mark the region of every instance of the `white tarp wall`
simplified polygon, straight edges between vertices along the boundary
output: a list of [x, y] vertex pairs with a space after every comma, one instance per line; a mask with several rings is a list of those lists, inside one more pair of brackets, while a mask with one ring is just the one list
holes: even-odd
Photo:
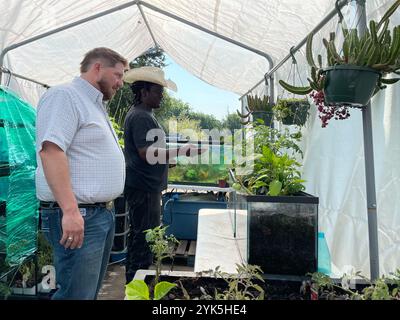
[[[345, 270], [347, 264], [369, 276], [368, 237], [361, 112], [353, 109], [350, 119], [342, 121], [331, 121], [327, 128], [321, 128], [317, 113], [313, 110], [312, 116], [304, 130], [304, 175], [307, 180], [307, 192], [320, 196], [320, 229], [325, 232], [335, 266], [341, 271]], [[146, 0], [152, 5], [218, 33], [269, 54], [275, 63], [288, 54], [290, 48], [303, 39], [326, 14], [334, 8], [335, 0], [204, 0], [200, 1], [168, 0]], [[130, 7], [39, 40], [9, 52], [5, 58], [5, 66], [12, 71], [51, 85], [67, 82], [77, 75], [83, 54], [94, 47], [106, 46], [116, 50], [131, 60], [155, 45], [138, 8], [135, 4]], [[142, 8], [157, 42], [173, 60], [190, 72], [210, 84], [243, 95], [260, 80], [269, 67], [265, 58], [176, 21], [152, 10], [143, 3]], [[400, 147], [400, 111], [396, 103], [400, 88], [398, 84], [376, 96], [372, 102], [376, 185], [377, 191], [381, 273], [387, 273], [400, 266], [399, 241], [400, 200], [395, 197], [400, 191], [399, 173]], [[29, 1], [17, 0], [0, 0], [0, 50], [9, 46], [72, 22], [132, 1], [122, 0], [62, 0], [58, 1], [46, 0]], [[19, 91], [23, 98], [34, 104], [43, 90], [33, 86], [28, 86], [19, 80], [11, 86]], [[371, 17], [380, 17], [393, 2], [388, 0], [367, 0], [367, 10]], [[337, 28], [335, 20], [320, 33], [324, 36]], [[275, 80], [286, 79], [287, 64], [275, 76]], [[298, 54], [299, 67], [303, 71], [309, 70], [306, 66]], [[398, 11], [391, 21], [400, 24], [400, 15]], [[314, 42], [317, 47], [318, 40], [319, 34]], [[1, 84], [5, 84], [5, 75]]]
[[[318, 0], [318, 6], [315, 1], [279, 0], [205, 0], [199, 1], [169, 0], [147, 0], [148, 3], [230, 38], [267, 53], [277, 62], [287, 54], [289, 48], [306, 35], [325, 14], [333, 8], [335, 0]], [[116, 50], [130, 59], [135, 58], [154, 44], [138, 8], [134, 5], [106, 16], [29, 44], [9, 52], [6, 56], [6, 66], [13, 72], [28, 76], [50, 85], [66, 82], [76, 75], [84, 53], [96, 46], [107, 46]], [[241, 94], [246, 91], [261, 79], [269, 67], [265, 58], [185, 25], [148, 8], [142, 5], [156, 40], [171, 58], [187, 70], [212, 85]], [[0, 43], [1, 49], [72, 22], [132, 1], [122, 0], [63, 0], [58, 1], [44, 0], [38, 1], [0, 0]]]
[[[359, 109], [352, 109], [350, 118], [346, 120], [331, 120], [326, 128], [322, 128], [316, 109], [312, 108], [311, 116], [303, 130], [303, 147], [305, 151], [303, 175], [307, 181], [306, 186], [308, 192], [319, 196], [319, 229], [324, 232], [331, 252], [334, 273], [339, 276], [342, 272], [359, 271], [367, 277], [370, 273], [367, 209], [362, 114]], [[400, 85], [396, 84], [387, 88], [376, 95], [371, 101], [377, 206], [380, 261], [380, 274], [387, 274], [396, 270], [400, 265], [400, 199], [396, 196], [400, 191], [400, 139], [400, 108], [399, 104], [400, 92]], [[367, 10], [368, 18], [378, 20], [393, 2], [389, 1], [367, 1]], [[314, 49], [326, 55], [321, 43], [322, 36], [327, 37], [328, 32], [337, 30], [338, 19], [333, 19], [314, 39]], [[308, 73], [308, 68], [303, 49], [296, 57], [301, 71], [306, 67]], [[278, 72], [276, 77], [286, 80], [291, 61], [288, 61]], [[391, 19], [392, 26], [400, 24], [400, 14], [398, 11]], [[350, 19], [348, 27], [357, 25], [357, 21]], [[306, 74], [302, 74], [303, 82], [307, 83], [305, 78]], [[282, 95], [280, 87], [277, 95]]]

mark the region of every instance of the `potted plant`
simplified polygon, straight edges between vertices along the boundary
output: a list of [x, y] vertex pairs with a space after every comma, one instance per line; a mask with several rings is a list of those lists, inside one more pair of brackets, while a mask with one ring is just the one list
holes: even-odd
[[276, 104], [273, 108], [274, 115], [277, 120], [282, 122], [285, 125], [294, 125], [303, 126], [307, 120], [309, 113], [310, 103], [309, 105], [308, 99], [302, 99], [293, 98], [289, 99], [278, 99]]
[[255, 125], [254, 130], [255, 155], [248, 155], [254, 159], [254, 164], [253, 168], [238, 166], [231, 173], [234, 183], [232, 187], [237, 191], [234, 202], [236, 209], [247, 211], [248, 227], [248, 264], [259, 265], [266, 274], [295, 275], [301, 276], [317, 270], [317, 230], [318, 198], [304, 192], [304, 187], [300, 172], [300, 165], [295, 158], [302, 155], [301, 151], [297, 144], [300, 138], [299, 133], [291, 134], [286, 129], [283, 133], [263, 125]]
[[272, 122], [273, 116], [272, 103], [271, 105], [269, 96], [263, 95], [265, 96], [259, 97], [257, 95], [251, 96], [253, 95], [247, 95], [247, 100], [248, 106], [247, 104], [248, 114], [243, 114], [237, 110], [237, 113], [241, 119], [241, 125], [246, 125], [250, 122], [249, 118], [252, 114], [253, 122], [257, 122], [259, 120], [266, 125], [270, 126]]
[[229, 186], [228, 183], [229, 175], [227, 171], [226, 173], [220, 176], [218, 180], [218, 187], [221, 188], [227, 188]]
[[341, 50], [336, 50], [335, 39], [335, 33], [331, 33], [329, 40], [323, 39], [327, 54], [327, 66], [323, 67], [322, 56], [318, 55], [318, 65], [316, 64], [312, 54], [313, 33], [308, 36], [306, 50], [307, 61], [311, 68], [311, 76], [308, 80], [310, 85], [306, 87], [293, 87], [282, 80], [278, 81], [285, 90], [296, 94], [305, 95], [310, 93], [318, 109], [320, 118], [322, 122], [322, 127], [326, 127], [330, 119], [347, 119], [350, 115], [348, 106], [362, 107], [366, 105], [374, 94], [388, 85], [397, 82], [400, 78], [385, 78], [392, 73], [397, 73], [400, 68], [400, 26], [394, 26], [392, 33], [389, 29], [389, 17], [393, 14], [400, 4], [400, 0], [396, 0], [378, 23], [372, 19], [364, 35], [359, 36], [356, 29], [343, 29], [344, 38]]

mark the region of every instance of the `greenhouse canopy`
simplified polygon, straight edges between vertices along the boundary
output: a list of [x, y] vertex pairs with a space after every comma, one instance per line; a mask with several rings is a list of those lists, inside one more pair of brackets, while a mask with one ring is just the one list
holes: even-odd
[[[297, 45], [335, 6], [335, 0], [204, 0], [200, 1], [164, 0], [131, 1], [121, 0], [62, 0], [58, 1], [44, 0], [27, 1], [12, 0], [0, 2], [0, 43], [2, 51], [30, 39], [37, 39], [4, 53], [3, 67], [14, 73], [28, 77], [51, 86], [69, 81], [76, 75], [84, 53], [95, 47], [104, 46], [114, 49], [131, 60], [155, 46], [159, 46], [178, 64], [194, 75], [214, 86], [242, 95], [259, 82], [267, 71], [289, 53], [290, 48]], [[319, 216], [319, 229], [325, 233], [336, 270], [343, 273], [349, 265], [365, 274], [369, 275], [368, 237], [365, 194], [364, 158], [361, 113], [357, 110], [352, 110], [350, 119], [343, 121], [332, 121], [328, 128], [322, 128], [315, 109], [304, 131], [303, 147], [304, 151], [303, 172], [308, 192], [320, 197]], [[400, 93], [398, 84], [377, 94], [372, 101], [376, 186], [379, 229], [380, 273], [388, 273], [400, 265], [399, 245], [400, 241], [400, 198], [396, 196], [400, 191], [400, 109], [396, 103]], [[8, 76], [3, 72], [2, 85], [10, 87], [24, 99], [35, 105], [45, 89], [28, 81]], [[393, 2], [386, 0], [367, 0], [366, 5], [368, 18], [380, 18]], [[42, 38], [38, 36], [97, 14], [97, 18]], [[337, 28], [337, 19], [333, 19], [319, 32], [316, 42]], [[303, 49], [298, 56], [302, 79], [307, 77], [307, 65], [302, 65], [305, 53]], [[289, 64], [285, 64], [275, 75], [275, 79], [285, 79]], [[400, 12], [396, 12], [391, 19], [391, 24], [400, 24]], [[348, 5], [343, 11], [352, 9]], [[260, 91], [265, 89], [263, 82]], [[107, 15], [99, 14], [113, 12]]]

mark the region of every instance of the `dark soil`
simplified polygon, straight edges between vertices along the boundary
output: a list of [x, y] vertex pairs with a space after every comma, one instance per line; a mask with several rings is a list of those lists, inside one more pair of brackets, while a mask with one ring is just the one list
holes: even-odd
[[[186, 299], [182, 289], [182, 285], [192, 300], [195, 299], [204, 299], [203, 293], [200, 288], [203, 288], [208, 295], [214, 297], [216, 289], [219, 294], [228, 288], [227, 283], [224, 279], [220, 279], [205, 277], [199, 277], [195, 278], [183, 277], [179, 278], [167, 276], [161, 276], [160, 281], [168, 281], [177, 284], [177, 287], [171, 290], [169, 294], [165, 298], [165, 300], [182, 299]], [[302, 285], [301, 281], [268, 280], [264, 283], [258, 280], [253, 282], [261, 286], [265, 293], [265, 300], [310, 300], [310, 292], [306, 290], [303, 294], [301, 290]], [[250, 292], [256, 297], [260, 294], [255, 290]], [[146, 276], [146, 282], [151, 281], [154, 277]]]
[[310, 216], [292, 215], [283, 213], [265, 214], [265, 212], [252, 212], [250, 220], [249, 245], [249, 255], [248, 260], [249, 264], [260, 266], [264, 273], [269, 274], [294, 275], [303, 276], [309, 273], [315, 272], [317, 267], [316, 250], [316, 226], [310, 218]]

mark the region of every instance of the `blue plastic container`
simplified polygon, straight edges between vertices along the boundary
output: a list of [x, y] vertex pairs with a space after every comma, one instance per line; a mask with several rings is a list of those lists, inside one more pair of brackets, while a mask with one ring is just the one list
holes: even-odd
[[331, 273], [331, 259], [329, 250], [325, 237], [324, 233], [320, 232], [318, 234], [318, 272], [324, 273], [325, 274], [329, 276]]
[[179, 199], [179, 193], [165, 193], [162, 198], [162, 219], [163, 225], [168, 225], [166, 234], [168, 235], [173, 234], [177, 239], [184, 240], [197, 240], [198, 213], [200, 209], [227, 209], [227, 202], [222, 200], [208, 201], [185, 201]]

